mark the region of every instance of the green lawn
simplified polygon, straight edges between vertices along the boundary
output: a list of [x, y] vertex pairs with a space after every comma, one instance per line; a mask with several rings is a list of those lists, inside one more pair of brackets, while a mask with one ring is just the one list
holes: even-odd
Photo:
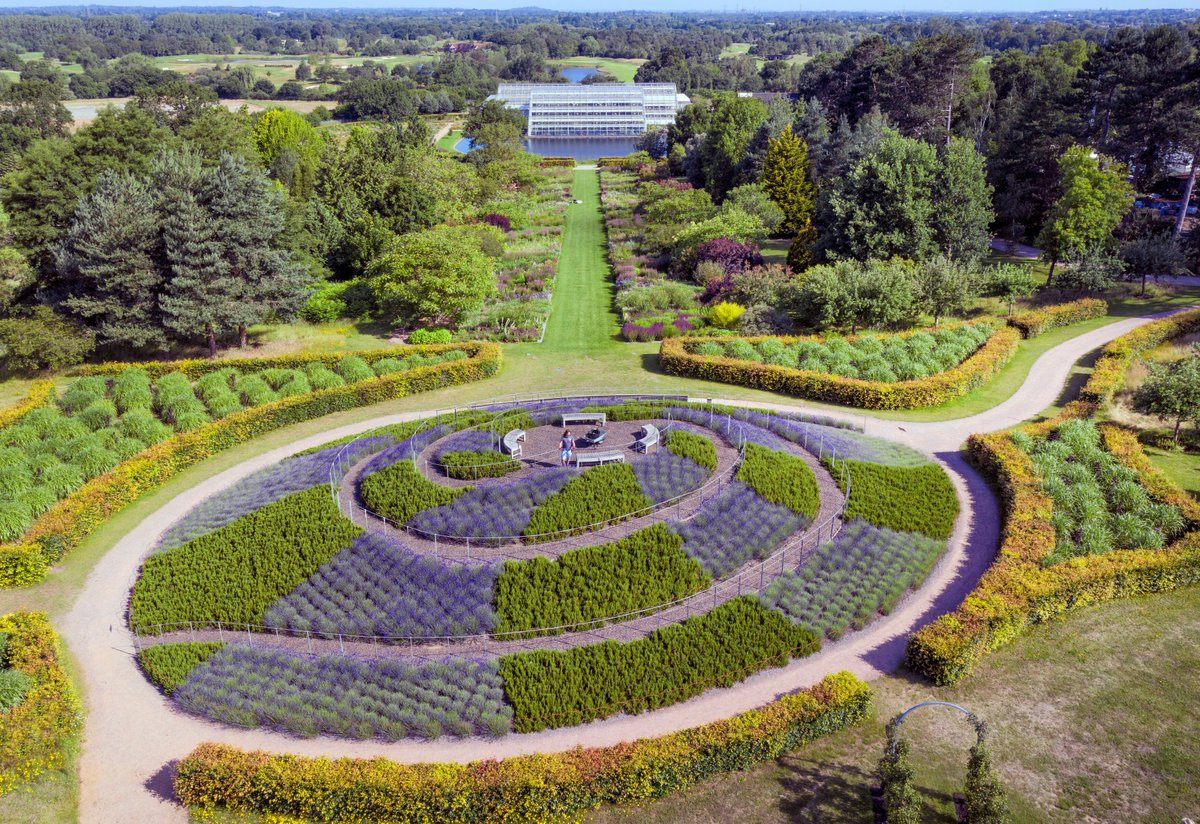
[[605, 351], [616, 346], [617, 318], [613, 310], [612, 284], [605, 256], [606, 240], [601, 220], [598, 171], [577, 169], [574, 173], [571, 188], [572, 198], [583, 202], [571, 204], [568, 209], [551, 314], [540, 349], [545, 353], [587, 355]]
[[443, 137], [436, 141], [435, 145], [439, 148], [449, 151], [456, 151], [455, 147], [457, 143], [462, 137], [462, 131], [459, 129], [454, 129], [449, 132]]
[[1144, 445], [1144, 450], [1151, 462], [1175, 484], [1200, 500], [1200, 454], [1181, 451], [1170, 451]]
[[[986, 659], [961, 686], [940, 690], [902, 675], [875, 680], [876, 712], [867, 723], [832, 736], [774, 762], [714, 780], [650, 805], [607, 808], [589, 817], [591, 824], [630, 822], [662, 824], [796, 824], [800, 822], [870, 822], [869, 792], [884, 739], [883, 723], [903, 709], [930, 698], [961, 703], [992, 725], [994, 761], [1008, 789], [1014, 822], [1136, 821], [1174, 823], [1200, 809], [1200, 749], [1193, 744], [1200, 721], [1200, 648], [1194, 641], [1200, 630], [1200, 590], [1193, 590], [1104, 605], [1040, 628]], [[972, 732], [959, 713], [936, 707], [914, 712], [901, 731], [912, 743], [918, 785], [927, 804], [924, 822], [954, 822], [950, 796], [961, 789]]]

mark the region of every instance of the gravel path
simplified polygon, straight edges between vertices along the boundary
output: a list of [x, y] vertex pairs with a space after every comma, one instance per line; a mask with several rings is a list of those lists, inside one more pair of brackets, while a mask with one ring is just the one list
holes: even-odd
[[[1010, 399], [990, 411], [958, 421], [914, 424], [867, 420], [868, 433], [901, 441], [936, 457], [948, 471], [960, 497], [961, 511], [948, 550], [920, 589], [901, 602], [890, 615], [828, 646], [819, 654], [755, 676], [733, 688], [711, 690], [687, 702], [634, 717], [619, 716], [578, 727], [510, 736], [497, 740], [452, 740], [389, 743], [321, 738], [297, 739], [272, 732], [227, 728], [176, 712], [139, 672], [132, 658], [132, 642], [124, 623], [125, 600], [138, 563], [148, 546], [171, 524], [201, 500], [293, 452], [383, 425], [420, 417], [418, 412], [395, 415], [334, 429], [252, 458], [181, 493], [116, 542], [93, 568], [74, 607], [58, 625], [83, 674], [89, 712], [80, 762], [80, 820], [86, 822], [185, 822], [188, 814], [170, 800], [171, 764], [203, 741], [221, 741], [238, 747], [327, 756], [384, 756], [399, 761], [463, 761], [585, 746], [602, 746], [642, 737], [659, 735], [724, 718], [768, 702], [785, 693], [810, 685], [830, 672], [846, 668], [866, 679], [893, 671], [902, 659], [905, 641], [912, 631], [960, 603], [995, 556], [999, 539], [997, 502], [980, 476], [964, 463], [957, 450], [967, 434], [1006, 428], [1054, 403], [1073, 364], [1088, 351], [1160, 315], [1115, 322], [1057, 346], [1038, 359], [1022, 387]], [[841, 413], [835, 416], [862, 423], [863, 416]], [[770, 404], [795, 410], [803, 405]]]

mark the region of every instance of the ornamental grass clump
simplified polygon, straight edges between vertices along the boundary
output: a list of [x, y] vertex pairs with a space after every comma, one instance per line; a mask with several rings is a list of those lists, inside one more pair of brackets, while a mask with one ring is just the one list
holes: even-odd
[[150, 410], [153, 405], [153, 396], [150, 388], [151, 382], [148, 374], [143, 368], [131, 368], [125, 370], [114, 378], [111, 389], [111, 395], [119, 410], [123, 415], [133, 410]]
[[465, 737], [475, 735], [501, 736], [512, 730], [512, 710], [506, 704], [496, 662], [460, 659], [432, 662], [393, 658], [366, 660], [349, 656], [333, 655], [313, 657], [280, 650], [228, 645], [194, 668], [173, 694], [173, 700], [184, 711], [240, 727], [265, 727], [306, 738], [321, 734], [350, 738], [396, 740], [407, 738]]
[[735, 479], [719, 494], [709, 501], [689, 520], [672, 524], [672, 528], [684, 538], [683, 551], [701, 562], [705, 569], [716, 578], [723, 577], [752, 559], [763, 559], [804, 526], [807, 521], [788, 507], [770, 503], [748, 486]]
[[846, 524], [832, 542], [826, 542], [801, 566], [776, 578], [757, 596], [764, 605], [781, 610], [794, 621], [836, 640], [848, 629], [861, 629], [879, 614], [889, 614], [903, 595], [921, 583], [945, 548], [945, 542], [919, 534], [878, 528], [859, 519]]
[[363, 477], [360, 483], [359, 490], [363, 500], [370, 510], [399, 524], [406, 524], [416, 515], [424, 510], [448, 504], [464, 493], [467, 489], [446, 487], [428, 480], [417, 468], [413, 460], [402, 460]]
[[500, 568], [494, 564], [462, 564], [415, 553], [391, 537], [367, 532], [319, 568], [310, 578], [268, 608], [263, 618], [266, 626], [330, 637], [338, 634], [428, 638], [482, 634], [489, 632], [497, 621], [492, 607], [494, 583]]
[[346, 383], [354, 383], [376, 377], [375, 373], [362, 357], [350, 355], [343, 358], [334, 366], [334, 370], [345, 379]]
[[648, 637], [625, 643], [611, 641], [563, 650], [542, 650], [505, 656], [498, 662], [505, 693], [514, 711], [514, 727], [519, 733], [575, 725], [621, 713], [635, 714], [678, 703], [715, 686], [728, 687], [763, 669], [786, 664], [790, 658], [810, 655], [821, 648], [818, 636], [747, 596], [727, 601], [710, 612], [654, 631]]
[[1023, 432], [1013, 433], [1013, 442], [1030, 456], [1033, 466], [1041, 479], [1041, 486], [1054, 502], [1051, 520], [1057, 536], [1056, 548], [1044, 561], [1049, 565], [1077, 556], [1101, 554], [1116, 549], [1160, 549], [1184, 531], [1187, 522], [1180, 510], [1171, 504], [1154, 501], [1139, 480], [1137, 471], [1122, 464], [1102, 447], [1100, 433], [1094, 422], [1087, 420], [1072, 420], [1061, 424], [1049, 438], [1034, 438]]
[[683, 539], [664, 524], [656, 524], [614, 542], [568, 551], [554, 560], [541, 557], [517, 561], [506, 561], [495, 583], [495, 602], [499, 620], [492, 633], [501, 638], [525, 637], [591, 629], [607, 623], [604, 619], [636, 611], [640, 615], [652, 613], [654, 607], [681, 599], [710, 585], [711, 578], [698, 562], [682, 551]]
[[652, 502], [642, 491], [633, 468], [629, 464], [621, 463], [595, 467], [585, 471], [568, 482], [560, 491], [544, 500], [533, 512], [523, 533], [529, 542], [582, 533], [594, 524], [609, 523], [641, 511], [651, 506]]
[[264, 611], [277, 599], [293, 590], [339, 551], [349, 546], [361, 530], [341, 516], [327, 489], [316, 487], [284, 498], [173, 549], [153, 554], [145, 561], [131, 597], [129, 613], [131, 626], [137, 631], [155, 631], [158, 626], [191, 622], [203, 626], [224, 623], [261, 624]]

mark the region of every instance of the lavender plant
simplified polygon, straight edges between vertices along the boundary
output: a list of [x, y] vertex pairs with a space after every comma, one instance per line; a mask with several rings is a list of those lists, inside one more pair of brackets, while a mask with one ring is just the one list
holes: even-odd
[[764, 605], [781, 610], [793, 620], [831, 638], [838, 638], [849, 628], [860, 629], [880, 613], [888, 614], [905, 593], [923, 581], [944, 549], [945, 542], [918, 533], [900, 532], [874, 526], [861, 520], [854, 520], [844, 526], [832, 542], [826, 542], [799, 568], [785, 573], [770, 583], [758, 597]]
[[723, 577], [751, 559], [765, 558], [788, 537], [803, 527], [807, 520], [785, 506], [768, 502], [743, 482], [733, 481], [722, 492], [706, 503], [689, 521], [672, 523], [673, 529], [684, 538], [684, 551], [701, 562], [705, 569], [716, 578]]
[[[329, 482], [331, 465], [343, 446], [332, 446], [319, 451], [292, 457], [252, 474], [228, 488], [211, 496], [192, 509], [161, 536], [154, 550], [158, 552], [170, 549], [231, 523], [241, 517], [291, 494]], [[390, 436], [376, 436], [359, 439], [347, 450], [344, 457], [352, 463], [395, 442]]]
[[665, 449], [661, 449], [632, 464], [633, 469], [643, 493], [655, 504], [679, 497], [701, 486], [711, 474], [709, 470], [690, 459], [676, 454]]
[[492, 608], [493, 586], [500, 567], [492, 564], [463, 565], [412, 552], [393, 538], [377, 533], [366, 533], [316, 571], [314, 575], [266, 610], [263, 621], [267, 626], [296, 631], [310, 631], [324, 635], [338, 634], [429, 637], [488, 633], [497, 620]]
[[450, 659], [444, 662], [423, 662], [415, 659], [393, 658], [367, 660], [341, 655], [313, 657], [286, 651], [228, 645], [194, 668], [172, 696], [177, 705], [189, 713], [243, 727], [267, 727], [307, 738], [320, 734], [365, 739], [435, 738], [440, 736], [503, 735], [512, 730], [512, 711], [505, 700], [496, 662]]
[[574, 477], [578, 477], [581, 471], [568, 467], [551, 467], [528, 476], [475, 487], [460, 496], [452, 503], [420, 512], [408, 523], [421, 532], [459, 538], [509, 537], [521, 535], [527, 526], [534, 510], [544, 501], [559, 491]]

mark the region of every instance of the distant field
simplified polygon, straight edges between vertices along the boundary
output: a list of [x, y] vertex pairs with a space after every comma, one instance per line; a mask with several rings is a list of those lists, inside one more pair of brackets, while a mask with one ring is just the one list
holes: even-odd
[[[257, 78], [267, 78], [277, 85], [295, 79], [295, 69], [303, 59], [314, 67], [326, 59], [320, 55], [276, 55], [249, 53], [241, 53], [233, 55], [189, 54], [153, 58], [157, 66], [184, 74], [190, 74], [225, 63], [251, 68]], [[386, 66], [389, 70], [397, 64], [410, 65], [430, 61], [437, 56], [432, 53], [413, 55], [401, 55], [382, 57], [334, 57], [329, 60], [331, 64], [342, 68], [360, 65], [367, 60]]]
[[646, 61], [642, 59], [622, 58], [610, 58], [578, 56], [576, 57], [546, 61], [550, 65], [562, 67], [571, 66], [579, 66], [594, 67], [613, 76], [619, 82], [633, 82], [638, 67]]
[[721, 58], [743, 55], [748, 53], [753, 44], [749, 43], [742, 43], [733, 43], [725, 47], [720, 54]]
[[[331, 110], [337, 105], [336, 101], [329, 100], [323, 101], [257, 100], [235, 99], [227, 99], [221, 101], [228, 109], [235, 110], [244, 105], [252, 112], [261, 111], [271, 108], [284, 108], [303, 113], [309, 113], [318, 107], [323, 106]], [[99, 99], [79, 99], [63, 101], [64, 105], [72, 115], [76, 126], [94, 120], [98, 111], [108, 106], [123, 107], [130, 98], [101, 98]]]

